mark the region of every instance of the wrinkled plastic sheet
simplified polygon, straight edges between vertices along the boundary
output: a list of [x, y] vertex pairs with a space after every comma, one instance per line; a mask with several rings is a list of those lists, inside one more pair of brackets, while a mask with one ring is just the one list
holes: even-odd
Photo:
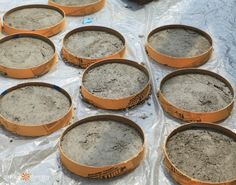
[[[0, 90], [1, 92], [10, 87], [23, 82], [34, 81], [41, 81], [56, 84], [66, 89], [73, 98], [73, 103], [76, 108], [76, 119], [80, 119], [87, 116], [105, 112], [120, 114], [128, 117], [139, 124], [144, 130], [148, 140], [147, 151], [145, 159], [137, 169], [131, 173], [117, 178], [104, 181], [90, 180], [79, 177], [71, 173], [63, 167], [60, 161], [57, 146], [60, 136], [64, 129], [62, 129], [46, 137], [32, 138], [20, 137], [12, 134], [0, 126], [0, 184], [3, 185], [23, 185], [27, 184], [40, 185], [129, 185], [174, 185], [174, 182], [164, 169], [162, 161], [163, 157], [162, 152], [163, 144], [166, 137], [172, 130], [183, 123], [175, 119], [164, 113], [160, 106], [156, 97], [156, 92], [159, 86], [160, 80], [167, 74], [175, 70], [158, 64], [146, 56], [144, 45], [147, 34], [154, 28], [166, 24], [185, 24], [197, 27], [206, 31], [211, 35], [214, 41], [214, 52], [209, 62], [200, 67], [216, 72], [225, 77], [235, 86], [236, 78], [236, 0], [164, 0], [154, 1], [144, 6], [137, 6], [124, 0], [108, 0], [105, 8], [96, 14], [83, 17], [67, 17], [67, 26], [65, 30], [59, 34], [51, 38], [55, 44], [59, 54], [60, 52], [63, 36], [69, 31], [80, 26], [87, 25], [101, 25], [113, 28], [121, 32], [127, 40], [128, 46], [126, 58], [145, 64], [151, 73], [153, 84], [153, 92], [149, 100], [135, 108], [130, 110], [112, 112], [108, 111], [99, 110], [81, 101], [79, 90], [83, 70], [67, 65], [64, 62], [60, 56], [58, 65], [51, 72], [37, 79], [23, 80], [18, 80], [2, 77], [0, 77]], [[47, 0], [0, 0], [0, 15], [3, 15], [5, 11], [19, 5], [34, 3], [47, 3]], [[236, 114], [234, 109], [233, 114], [221, 124], [235, 131], [236, 131]], [[22, 173], [30, 174], [29, 181], [23, 181], [21, 177]], [[92, 19], [92, 23], [85, 24], [87, 18]]]

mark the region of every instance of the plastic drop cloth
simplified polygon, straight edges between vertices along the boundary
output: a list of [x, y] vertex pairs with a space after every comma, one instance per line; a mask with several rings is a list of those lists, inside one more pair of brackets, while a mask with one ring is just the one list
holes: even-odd
[[[79, 119], [85, 116], [106, 112], [121, 114], [127, 116], [138, 123], [144, 130], [148, 140], [147, 152], [145, 159], [135, 171], [121, 177], [104, 181], [90, 180], [82, 178], [72, 174], [61, 165], [57, 148], [58, 140], [64, 128], [46, 137], [32, 138], [20, 137], [12, 134], [0, 126], [0, 185], [25, 185], [29, 184], [36, 185], [174, 185], [175, 183], [165, 171], [162, 162], [163, 157], [162, 152], [163, 141], [166, 137], [173, 129], [182, 124], [182, 122], [172, 118], [163, 112], [155, 95], [162, 77], [174, 70], [158, 64], [146, 56], [144, 45], [147, 35], [153, 28], [167, 24], [185, 24], [197, 27], [206, 31], [213, 37], [214, 43], [214, 52], [209, 62], [200, 67], [216, 72], [225, 77], [235, 86], [236, 78], [236, 0], [164, 0], [154, 1], [144, 6], [137, 6], [124, 0], [108, 0], [106, 7], [101, 11], [95, 14], [83, 17], [67, 17], [67, 26], [65, 30], [59, 34], [51, 38], [55, 44], [59, 54], [60, 52], [63, 37], [69, 31], [80, 26], [84, 26], [83, 22], [88, 18], [92, 18], [92, 23], [85, 25], [104, 25], [115, 29], [121, 32], [127, 40], [128, 46], [126, 58], [145, 63], [151, 72], [153, 83], [153, 93], [149, 100], [135, 108], [128, 111], [121, 111], [115, 112], [98, 110], [80, 100], [79, 90], [80, 82], [83, 70], [66, 65], [60, 57], [59, 63], [54, 70], [37, 79], [23, 80], [18, 80], [2, 77], [0, 77], [0, 90], [1, 92], [8, 88], [21, 82], [34, 81], [42, 81], [56, 84], [66, 89], [73, 98], [74, 106], [77, 107], [76, 115]], [[47, 3], [47, 0], [0, 0], [0, 15], [2, 16], [7, 10], [19, 5], [34, 3]], [[236, 131], [236, 108], [231, 116], [221, 124]], [[30, 174], [29, 181], [22, 180], [22, 173]]]

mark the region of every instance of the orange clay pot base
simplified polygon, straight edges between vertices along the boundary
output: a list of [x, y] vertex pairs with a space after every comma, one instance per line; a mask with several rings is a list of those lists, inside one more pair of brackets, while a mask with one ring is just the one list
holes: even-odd
[[167, 142], [167, 154], [169, 158], [176, 168], [183, 172], [186, 176], [187, 175], [192, 178], [202, 181], [218, 183], [232, 180], [236, 178], [236, 140], [224, 134], [214, 130], [210, 128], [188, 128], [188, 129], [177, 133], [171, 137]]
[[109, 56], [121, 50], [121, 49], [125, 47], [122, 40], [116, 36], [112, 34], [106, 32], [100, 31], [80, 31], [82, 32], [77, 32], [73, 34], [66, 39], [64, 44], [66, 49], [72, 54], [79, 57], [86, 58], [93, 58], [93, 59], [97, 58], [101, 58]]
[[212, 76], [203, 74], [196, 74], [184, 74], [175, 76], [165, 81], [161, 88], [161, 92], [168, 101], [173, 105], [177, 107], [188, 111], [195, 112], [210, 112], [217, 111], [224, 108], [229, 105], [233, 98], [233, 95], [229, 87], [218, 79]]
[[66, 115], [70, 107], [70, 100], [63, 94], [55, 89], [47, 87], [41, 86], [26, 86], [12, 91], [6, 94], [1, 98], [0, 105], [0, 110], [1, 116], [10, 121], [20, 125], [39, 125], [48, 123], [56, 120]]
[[61, 144], [62, 149], [66, 156], [67, 156], [72, 160], [80, 164], [97, 167], [102, 166], [110, 165], [122, 162], [127, 160], [133, 157], [138, 154], [141, 149], [143, 145], [143, 141], [142, 137], [136, 129], [124, 123], [110, 120], [103, 120], [99, 121], [92, 121], [81, 124], [72, 129], [66, 133], [62, 139]]
[[86, 89], [91, 93], [99, 97], [111, 99], [128, 97], [137, 93], [141, 91], [147, 84], [149, 80], [148, 76], [142, 71], [139, 69], [135, 67], [126, 64], [118, 63], [106, 63], [108, 64], [103, 64], [97, 67], [93, 68], [86, 73], [83, 79], [83, 84]]
[[42, 29], [54, 26], [56, 25], [64, 18], [62, 14], [55, 10], [47, 8], [26, 8], [18, 10], [17, 10], [9, 14], [4, 17], [4, 21], [7, 25], [16, 29], [31, 30], [35, 30]]
[[26, 68], [30, 68], [38, 66], [47, 62], [52, 58], [55, 52], [53, 47], [49, 44], [41, 39], [36, 38], [32, 38], [29, 36], [22, 36], [24, 37], [15, 38], [6, 41], [2, 43], [0, 43], [0, 65], [11, 68], [16, 68], [21, 69]]
[[80, 1], [76, 0], [51, 0], [54, 2], [61, 5], [68, 6], [82, 6], [98, 2], [100, 0], [78, 0]]
[[204, 53], [211, 47], [211, 44], [206, 37], [205, 37], [199, 33], [192, 30], [186, 29], [177, 28], [173, 28], [171, 29], [167, 29], [159, 31], [151, 36], [148, 41], [151, 46], [157, 51], [163, 54], [174, 57], [191, 57], [203, 54]]

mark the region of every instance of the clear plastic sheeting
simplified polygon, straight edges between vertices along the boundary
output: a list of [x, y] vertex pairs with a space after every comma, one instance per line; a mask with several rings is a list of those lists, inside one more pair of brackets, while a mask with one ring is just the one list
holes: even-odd
[[[147, 35], [153, 28], [167, 24], [185, 24], [200, 28], [207, 32], [212, 36], [214, 43], [214, 52], [209, 62], [199, 68], [211, 70], [225, 77], [235, 86], [236, 78], [236, 8], [236, 0], [217, 0], [213, 1], [199, 0], [164, 0], [154, 1], [144, 6], [137, 5], [123, 0], [107, 0], [106, 7], [101, 11], [95, 14], [83, 17], [67, 17], [67, 25], [65, 30], [59, 34], [51, 38], [55, 44], [59, 55], [62, 45], [62, 40], [66, 33], [71, 30], [80, 26], [89, 25], [103, 25], [117, 30], [123, 34], [127, 40], [128, 46], [126, 58], [142, 63], [150, 70], [153, 82], [153, 92], [150, 98], [143, 104], [130, 110], [118, 111], [106, 111], [97, 109], [81, 100], [79, 90], [83, 70], [65, 64], [60, 55], [58, 65], [51, 71], [47, 74], [39, 78], [27, 80], [20, 80], [12, 79], [0, 76], [0, 90], [1, 92], [12, 86], [23, 82], [34, 81], [41, 81], [56, 84], [66, 89], [73, 98], [73, 102], [76, 109], [75, 119], [80, 119], [86, 116], [93, 115], [106, 112], [124, 115], [136, 122], [143, 128], [147, 137], [147, 150], [145, 159], [135, 171], [123, 176], [108, 180], [91, 180], [79, 177], [71, 173], [63, 167], [60, 161], [57, 146], [60, 136], [64, 129], [62, 129], [48, 136], [35, 138], [20, 137], [9, 132], [0, 125], [0, 184], [3, 185], [24, 185], [28, 184], [37, 185], [142, 185], [174, 185], [174, 182], [164, 169], [162, 161], [163, 157], [162, 150], [165, 138], [172, 130], [184, 123], [171, 117], [163, 112], [156, 97], [156, 92], [159, 87], [160, 81], [165, 75], [175, 70], [158, 64], [146, 56], [144, 45]], [[4, 12], [18, 5], [37, 3], [42, 3], [47, 4], [47, 0], [0, 0], [0, 15], [3, 16]], [[233, 114], [220, 125], [222, 125], [236, 131], [236, 114], [234, 109]], [[92, 23], [86, 23], [89, 18]]]

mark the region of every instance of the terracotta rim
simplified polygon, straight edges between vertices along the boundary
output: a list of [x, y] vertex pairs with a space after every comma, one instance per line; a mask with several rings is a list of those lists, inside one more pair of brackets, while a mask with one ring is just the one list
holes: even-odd
[[[124, 37], [118, 32], [117, 31], [107, 27], [97, 26], [83, 26], [85, 27], [80, 27], [71, 31], [68, 33], [66, 35], [63, 40], [62, 55], [63, 53], [64, 58], [70, 63], [80, 66], [82, 68], [86, 68], [90, 65], [94, 63], [99, 62], [106, 59], [123, 58], [126, 48], [126, 42]], [[95, 58], [83, 57], [77, 56], [71, 53], [65, 46], [65, 41], [72, 35], [79, 32], [83, 32], [84, 31], [100, 31], [109, 33], [117, 37], [121, 40], [123, 44], [123, 48], [116, 52], [111, 55], [99, 58]]]
[[[22, 33], [34, 33], [43, 35], [47, 37], [50, 37], [55, 35], [62, 31], [64, 29], [66, 21], [65, 20], [65, 15], [64, 11], [59, 8], [50, 5], [38, 4], [31, 4], [29, 5], [19, 6], [8, 11], [4, 14], [3, 19], [3, 29], [5, 33], [11, 35], [11, 34]], [[51, 9], [56, 11], [60, 13], [63, 17], [63, 19], [59, 22], [56, 24], [52, 26], [34, 30], [24, 29], [19, 29], [8, 25], [5, 21], [5, 17], [14, 12], [19, 10], [26, 9], [28, 8], [40, 8]]]
[[[111, 178], [113, 177], [122, 175], [131, 171], [135, 169], [140, 164], [143, 159], [145, 154], [146, 138], [144, 133], [141, 127], [131, 120], [125, 117], [119, 115], [107, 114], [99, 114], [101, 115], [91, 116], [83, 119], [69, 126], [63, 133], [60, 139], [60, 141], [59, 146], [60, 156], [62, 163], [67, 169], [76, 174], [83, 177], [98, 179], [104, 179]], [[102, 166], [90, 166], [83, 164], [81, 164], [69, 158], [64, 152], [61, 145], [62, 145], [63, 137], [71, 130], [81, 124], [85, 124], [92, 121], [96, 121], [99, 120], [111, 120], [121, 122], [124, 124], [128, 124], [129, 125], [133, 128], [139, 133], [143, 140], [143, 144], [142, 147], [136, 155], [131, 158], [121, 162], [110, 165]]]
[[[81, 94], [85, 100], [89, 102], [91, 104], [99, 108], [111, 110], [118, 110], [133, 107], [138, 104], [141, 103], [146, 100], [149, 96], [151, 92], [151, 82], [149, 73], [147, 69], [143, 66], [134, 61], [123, 59], [111, 59], [109, 60], [105, 60], [94, 64], [88, 67], [84, 72], [82, 77]], [[102, 65], [107, 64], [111, 64], [113, 63], [124, 64], [129, 65], [136, 68], [140, 70], [146, 74], [148, 78], [148, 81], [144, 88], [133, 95], [121, 98], [108, 98], [100, 97], [91, 93], [84, 85], [83, 83], [85, 76], [90, 70]]]
[[176, 167], [171, 161], [168, 154], [167, 149], [167, 144], [170, 138], [179, 132], [193, 128], [206, 128], [214, 130], [229, 137], [236, 139], [236, 134], [232, 131], [226, 128], [221, 126], [208, 123], [189, 123], [191, 124], [186, 124], [179, 127], [175, 129], [170, 133], [165, 142], [164, 147], [164, 161], [165, 167], [170, 174], [176, 181], [177, 182], [183, 185], [190, 185], [188, 184], [197, 185], [232, 185], [236, 183], [236, 179], [233, 179], [228, 181], [216, 183], [213, 182], [201, 181], [197, 179], [195, 179], [187, 175]]
[[[209, 59], [213, 51], [213, 41], [210, 35], [202, 30], [201, 30], [197, 28], [185, 25], [175, 24], [171, 25], [167, 25], [159, 27], [151, 31], [148, 36], [147, 39], [145, 46], [147, 52], [150, 57], [157, 62], [171, 67], [178, 68], [189, 68], [199, 66], [207, 62]], [[190, 57], [175, 57], [164, 54], [156, 50], [149, 44], [149, 40], [151, 36], [160, 31], [168, 29], [178, 29], [187, 29], [195, 32], [201, 35], [206, 38], [209, 42], [211, 46], [210, 48], [201, 54]]]
[[[213, 72], [206, 70], [201, 69], [197, 69], [191, 68], [193, 69], [186, 69], [178, 70], [167, 75], [163, 78], [160, 84], [160, 87], [157, 95], [159, 98], [160, 103], [163, 109], [168, 113], [174, 117], [188, 122], [217, 122], [225, 119], [230, 115], [233, 108], [234, 102], [234, 98], [235, 96], [233, 87], [231, 85], [226, 79], [219, 75]], [[162, 87], [166, 81], [173, 77], [180, 75], [184, 75], [185, 74], [203, 74], [211, 76], [219, 80], [227, 85], [231, 92], [233, 97], [230, 103], [225, 107], [216, 111], [208, 112], [194, 112], [180, 108], [177, 106], [170, 103], [167, 99], [162, 93], [161, 91]]]
[[21, 125], [11, 121], [6, 118], [0, 114], [0, 120], [3, 126], [8, 130], [19, 135], [24, 136], [29, 136], [33, 137], [38, 136], [48, 135], [57, 130], [67, 125], [71, 119], [73, 114], [73, 109], [71, 96], [63, 89], [58, 86], [51, 84], [40, 82], [28, 82], [30, 83], [25, 83], [19, 84], [8, 89], [1, 93], [0, 98], [1, 98], [10, 92], [23, 87], [32, 86], [37, 86], [48, 87], [54, 89], [58, 91], [67, 97], [70, 102], [70, 107], [65, 115], [62, 116], [62, 117], [48, 123], [46, 123], [38, 125], [29, 124], [25, 125]]
[[20, 38], [32, 38], [44, 41], [45, 42], [51, 46], [53, 48], [54, 52], [53, 56], [47, 61], [46, 61], [42, 64], [37, 65], [33, 67], [25, 68], [20, 68], [8, 67], [0, 64], [0, 73], [2, 73], [7, 76], [14, 78], [20, 78], [18, 79], [27, 78], [31, 78], [35, 77], [40, 76], [50, 71], [52, 67], [54, 67], [58, 61], [58, 57], [57, 55], [55, 46], [51, 40], [46, 37], [43, 36], [38, 34], [28, 33], [22, 33], [18, 34], [15, 34], [7, 36], [1, 39], [0, 40], [0, 44], [13, 39]]
[[66, 15], [73, 16], [82, 16], [91, 14], [96, 12], [100, 10], [105, 6], [106, 0], [97, 0], [97, 2], [91, 3], [86, 4], [81, 6], [74, 6], [64, 5], [57, 3], [52, 0], [48, 0], [48, 4], [62, 9], [65, 13]]

